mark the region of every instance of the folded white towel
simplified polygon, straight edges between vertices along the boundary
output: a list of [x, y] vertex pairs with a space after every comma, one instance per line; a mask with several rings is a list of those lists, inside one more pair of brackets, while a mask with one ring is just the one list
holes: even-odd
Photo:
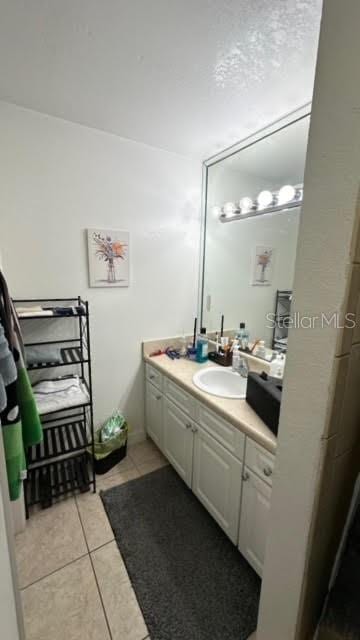
[[38, 310], [30, 310], [26, 309], [22, 310], [17, 310], [18, 317], [20, 318], [38, 316], [54, 316], [53, 311], [49, 309], [50, 310], [42, 309], [41, 308]]
[[27, 312], [28, 313], [33, 313], [35, 314], [42, 311], [44, 309], [39, 305], [34, 305], [32, 306], [16, 306], [16, 309], [17, 313]]
[[72, 377], [61, 378], [50, 380], [44, 380], [34, 385], [33, 390], [39, 413], [43, 414], [56, 411], [60, 411], [66, 408], [82, 404], [89, 402], [89, 395], [85, 386], [78, 376], [70, 376]]

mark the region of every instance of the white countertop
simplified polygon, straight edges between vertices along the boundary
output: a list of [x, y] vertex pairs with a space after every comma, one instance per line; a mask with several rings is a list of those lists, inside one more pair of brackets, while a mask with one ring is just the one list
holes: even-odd
[[276, 437], [245, 400], [232, 399], [228, 399], [215, 396], [202, 391], [195, 386], [192, 380], [194, 375], [200, 368], [209, 367], [215, 367], [220, 366], [213, 363], [200, 364], [184, 358], [172, 360], [166, 355], [155, 356], [150, 357], [144, 344], [144, 361], [150, 364], [182, 387], [211, 409], [261, 445], [271, 453], [276, 453], [277, 441]]

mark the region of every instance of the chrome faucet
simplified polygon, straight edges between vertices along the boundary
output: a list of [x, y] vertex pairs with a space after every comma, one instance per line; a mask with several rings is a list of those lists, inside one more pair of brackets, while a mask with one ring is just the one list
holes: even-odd
[[239, 373], [242, 377], [247, 378], [248, 376], [249, 371], [249, 367], [247, 361], [247, 359], [243, 357], [242, 356], [240, 360]]

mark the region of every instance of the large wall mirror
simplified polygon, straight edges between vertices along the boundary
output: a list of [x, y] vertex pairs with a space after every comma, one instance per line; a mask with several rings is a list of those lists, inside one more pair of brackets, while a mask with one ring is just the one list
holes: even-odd
[[262, 339], [269, 349], [286, 351], [287, 343], [286, 322], [280, 322], [290, 311], [299, 223], [303, 193], [303, 182], [310, 116], [310, 107], [306, 106], [294, 114], [205, 163], [205, 191], [202, 288], [201, 297], [202, 324], [209, 331], [219, 330], [222, 314], [225, 319], [225, 327], [229, 330], [236, 330], [244, 322], [252, 340]]

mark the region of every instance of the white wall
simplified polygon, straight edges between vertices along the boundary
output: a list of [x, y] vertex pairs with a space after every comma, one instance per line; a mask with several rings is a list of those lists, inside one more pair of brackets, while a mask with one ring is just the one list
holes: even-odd
[[24, 637], [23, 621], [20, 598], [20, 594], [18, 589], [12, 523], [10, 504], [8, 493], [5, 461], [2, 437], [0, 433], [0, 614], [1, 636], [9, 640], [17, 640]]
[[5, 525], [5, 518], [2, 495], [0, 486], [0, 573], [1, 577], [0, 584], [0, 613], [2, 633], [7, 640], [18, 640], [19, 636], [17, 622], [13, 584], [6, 532]]
[[[332, 314], [343, 309], [354, 246], [353, 232], [359, 212], [358, 205], [360, 153], [360, 84], [354, 80], [358, 75], [360, 6], [359, 0], [349, 0], [345, 6], [337, 0], [328, 0], [324, 4], [305, 178], [305, 197], [300, 225], [294, 288], [294, 310], [307, 315]], [[335, 328], [323, 329], [318, 327], [313, 330], [292, 330], [289, 335], [289, 346], [279, 430], [278, 450], [260, 607], [257, 640], [305, 640], [298, 633], [297, 626], [309, 547], [310, 528], [321, 469], [330, 434], [326, 431], [334, 381], [334, 356], [339, 353], [339, 333]]]
[[[199, 197], [201, 185], [201, 167], [187, 158], [48, 116], [0, 102], [0, 244], [12, 297], [70, 297], [79, 294], [90, 301], [95, 414], [97, 422], [102, 421], [117, 406], [124, 410], [135, 432], [144, 428], [143, 389], [140, 343], [143, 339], [174, 335], [191, 328], [196, 308], [199, 228]], [[87, 227], [128, 229], [131, 234], [131, 283], [129, 288], [93, 289], [88, 288], [87, 257], [85, 231]]]

